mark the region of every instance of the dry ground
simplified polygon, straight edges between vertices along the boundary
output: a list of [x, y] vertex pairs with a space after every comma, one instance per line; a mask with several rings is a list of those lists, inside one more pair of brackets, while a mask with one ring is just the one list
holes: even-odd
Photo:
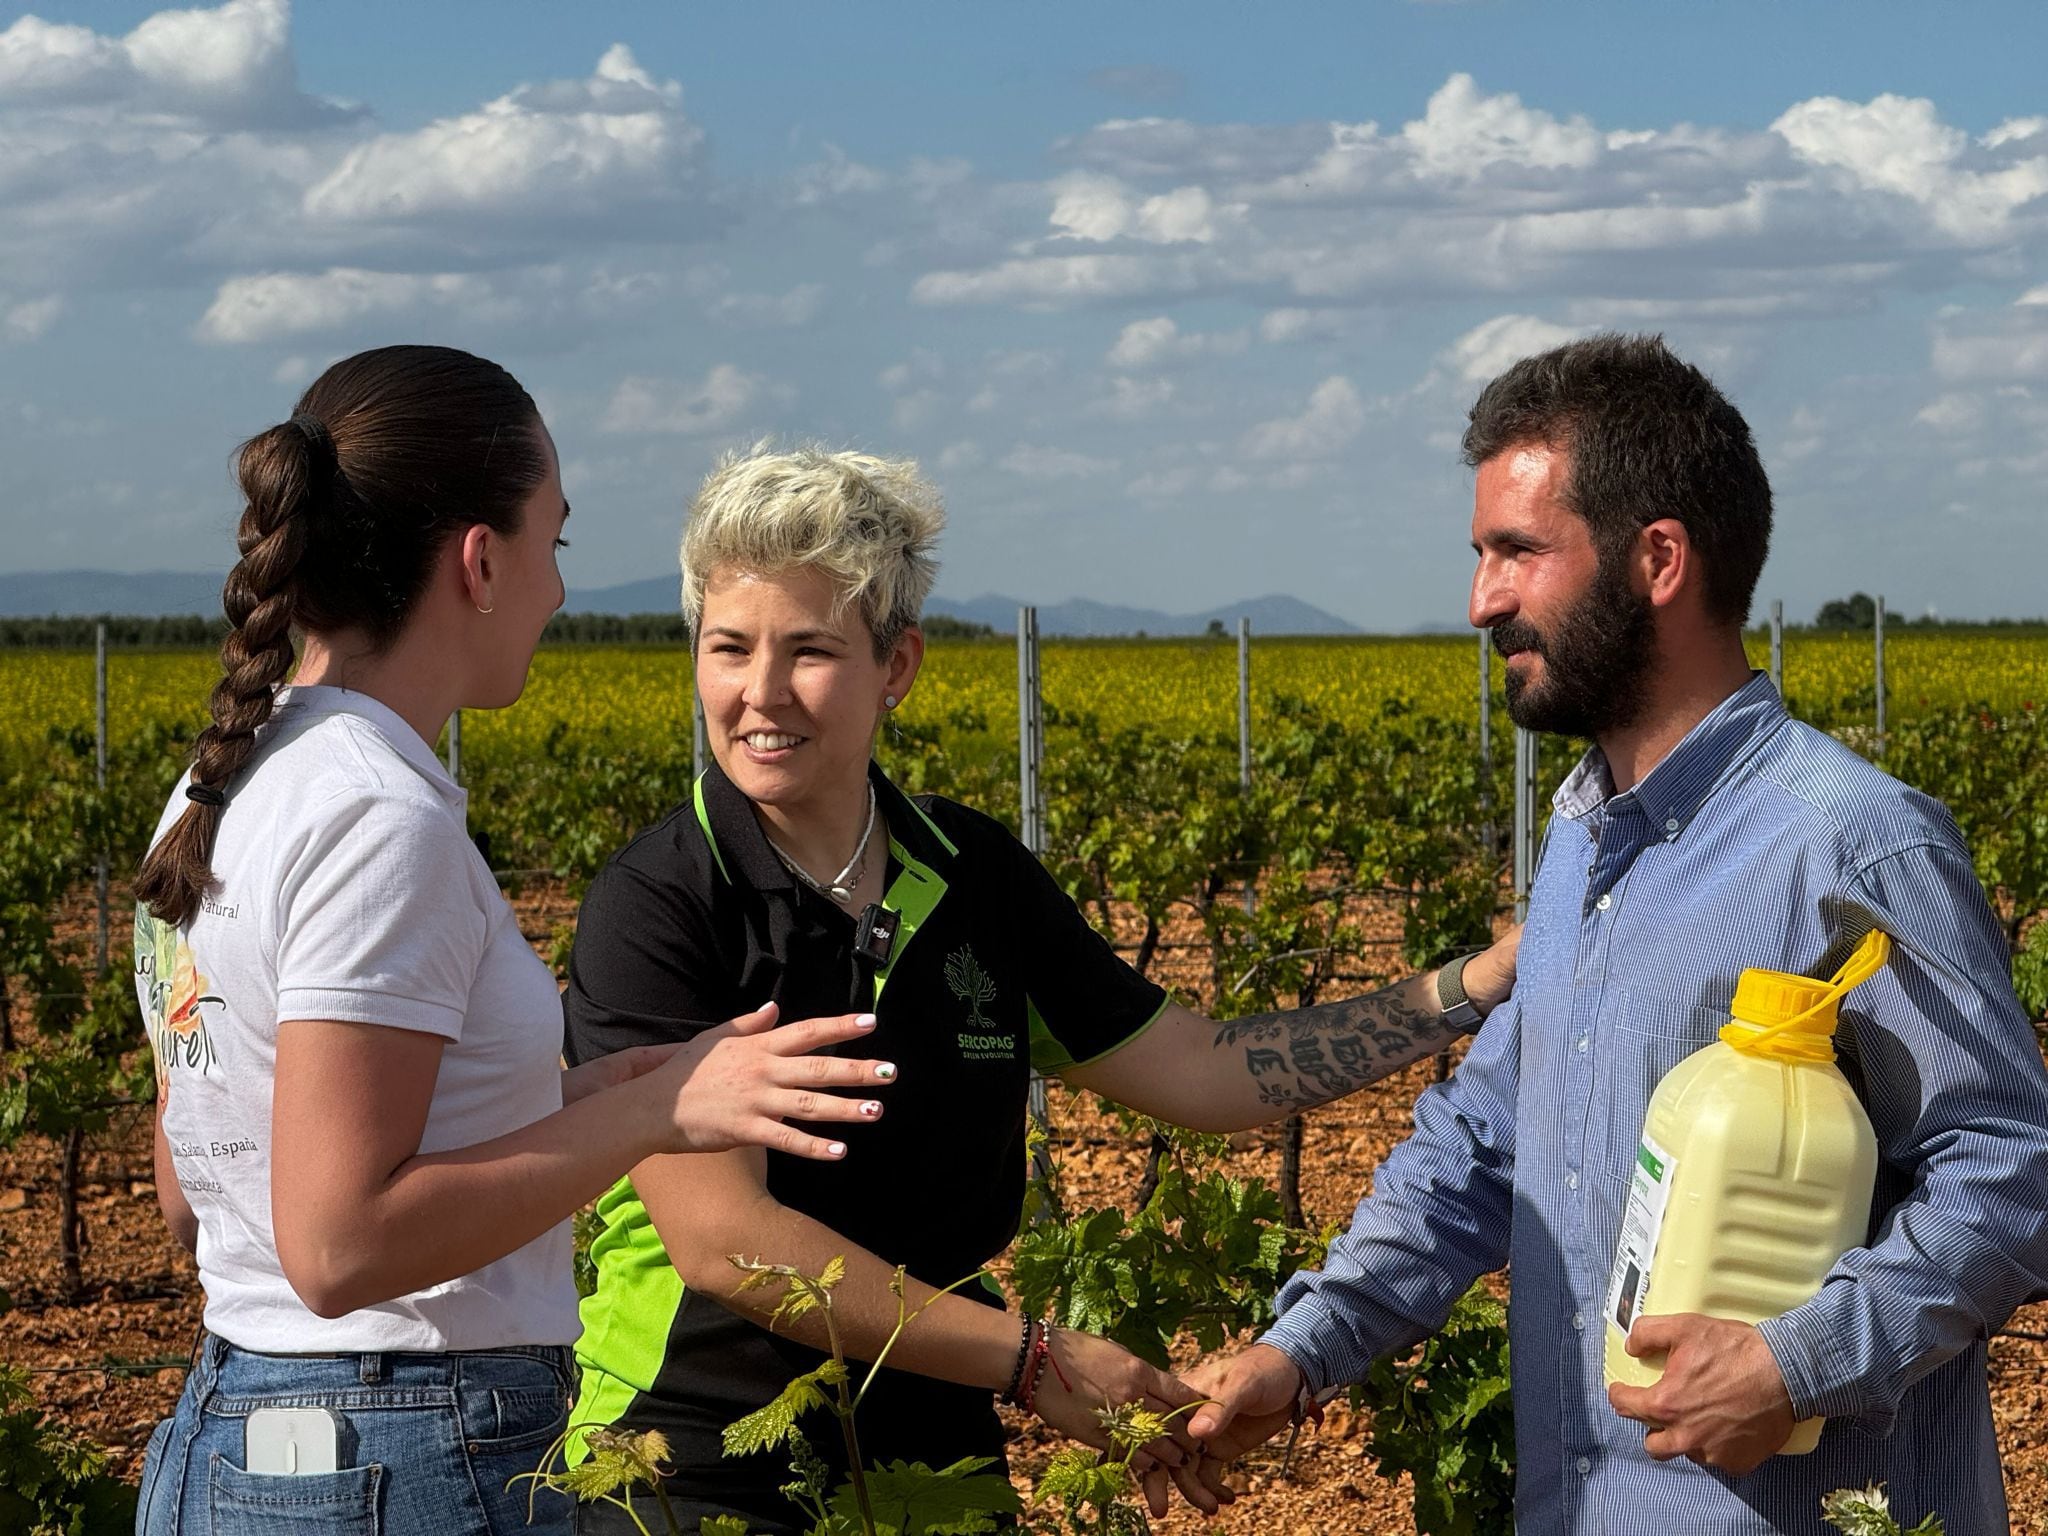
[[[56, 1148], [32, 1139], [0, 1158], [0, 1288], [13, 1293], [15, 1308], [0, 1317], [0, 1359], [31, 1369], [43, 1403], [111, 1448], [122, 1471], [133, 1478], [147, 1434], [177, 1397], [200, 1309], [194, 1266], [167, 1236], [154, 1205], [145, 1116], [127, 1111], [88, 1152], [83, 1200], [89, 1232], [84, 1295], [67, 1301], [56, 1294]], [[1406, 1487], [1380, 1479], [1364, 1446], [1363, 1426], [1339, 1409], [1316, 1438], [1306, 1438], [1286, 1481], [1278, 1478], [1277, 1453], [1249, 1458], [1243, 1471], [1248, 1496], [1213, 1521], [1181, 1508], [1158, 1527], [1163, 1536], [1364, 1533], [1412, 1534]], [[1312, 1113], [1307, 1120], [1302, 1200], [1309, 1225], [1344, 1218], [1368, 1185], [1371, 1170], [1408, 1128], [1410, 1107], [1432, 1074], [1421, 1064], [1344, 1103]], [[2016, 1531], [2048, 1533], [2048, 1305], [2023, 1311], [1991, 1349], [1994, 1402]], [[1054, 1090], [1064, 1185], [1072, 1203], [1128, 1203], [1142, 1173], [1143, 1147], [1127, 1142], [1086, 1103]], [[520, 896], [522, 928], [543, 952], [557, 924], [574, 913], [559, 892], [542, 888]], [[1278, 1180], [1280, 1136], [1275, 1130], [1245, 1136], [1231, 1158], [1238, 1174]], [[1194, 996], [1204, 990], [1187, 951], [1169, 950], [1160, 962], [1160, 978]], [[1021, 1471], [1035, 1471], [1051, 1448], [1044, 1437], [1027, 1428], [1013, 1451]]]

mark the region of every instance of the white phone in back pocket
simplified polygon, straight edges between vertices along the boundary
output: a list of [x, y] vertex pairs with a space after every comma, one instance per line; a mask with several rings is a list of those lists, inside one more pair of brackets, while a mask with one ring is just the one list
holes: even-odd
[[252, 1411], [245, 1420], [245, 1468], [250, 1474], [295, 1475], [332, 1472], [338, 1469], [339, 1424], [334, 1414], [326, 1408], [304, 1407], [300, 1408], [263, 1408]]

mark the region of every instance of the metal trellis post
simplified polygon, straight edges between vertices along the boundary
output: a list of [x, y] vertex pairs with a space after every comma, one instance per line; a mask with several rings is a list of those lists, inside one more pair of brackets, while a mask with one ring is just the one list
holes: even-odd
[[[1017, 628], [1021, 839], [1033, 855], [1042, 857], [1046, 849], [1045, 804], [1042, 782], [1043, 726], [1038, 620], [1035, 607], [1026, 605], [1019, 608]], [[1033, 1071], [1029, 1085], [1028, 1111], [1040, 1130], [1049, 1133], [1049, 1107], [1045, 1079]], [[1049, 1149], [1041, 1143], [1032, 1159], [1034, 1177], [1049, 1179], [1052, 1171]]]
[[1886, 609], [1884, 596], [1880, 595], [1876, 598], [1874, 616], [1875, 751], [1880, 760], [1885, 754], [1887, 740], [1887, 691], [1885, 647]]
[[446, 764], [448, 775], [459, 783], [461, 779], [462, 763], [461, 726], [462, 712], [458, 709], [449, 716], [446, 733]]
[[[103, 798], [107, 787], [108, 775], [108, 668], [106, 624], [102, 622], [96, 625], [95, 680], [95, 753], [96, 785]], [[109, 968], [109, 854], [103, 844], [96, 859], [95, 880], [97, 921], [96, 938], [96, 973], [104, 978]]]
[[[1238, 707], [1240, 786], [1242, 794], [1248, 795], [1251, 787], [1252, 773], [1251, 705], [1250, 700], [1251, 622], [1247, 616], [1240, 618], [1238, 630]], [[1256, 909], [1255, 872], [1248, 872], [1243, 897], [1244, 911], [1250, 916]]]
[[1491, 629], [1482, 628], [1478, 633], [1478, 702], [1479, 706], [1478, 749], [1480, 783], [1481, 837], [1489, 862], [1498, 855], [1493, 818], [1492, 774]]
[[1038, 621], [1035, 607], [1025, 606], [1018, 611], [1018, 678], [1020, 777], [1020, 837], [1033, 854], [1042, 856], [1045, 851], [1045, 804], [1041, 776], [1043, 745], [1043, 722]]
[[1769, 671], [1772, 682], [1782, 698], [1784, 693], [1783, 670], [1783, 600], [1774, 600], [1771, 609], [1770, 634], [1770, 652]]
[[1536, 786], [1539, 756], [1539, 741], [1534, 732], [1518, 726], [1515, 733], [1514, 865], [1515, 909], [1517, 923], [1526, 919], [1536, 860]]

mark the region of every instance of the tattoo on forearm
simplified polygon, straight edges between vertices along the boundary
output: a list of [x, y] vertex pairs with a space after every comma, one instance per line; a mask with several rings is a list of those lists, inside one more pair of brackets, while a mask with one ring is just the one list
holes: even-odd
[[1444, 1022], [1431, 978], [1424, 974], [1360, 997], [1291, 1011], [1245, 1017], [1220, 1024], [1213, 1045], [1218, 1049], [1244, 1048], [1246, 1066], [1263, 1102], [1294, 1111], [1338, 1099], [1416, 1060], [1445, 1049], [1460, 1033]]

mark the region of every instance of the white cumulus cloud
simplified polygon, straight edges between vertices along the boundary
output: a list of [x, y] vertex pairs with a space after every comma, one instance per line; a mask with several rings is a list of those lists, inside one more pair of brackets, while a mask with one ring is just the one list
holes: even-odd
[[704, 132], [682, 114], [680, 84], [655, 81], [621, 43], [607, 50], [588, 79], [521, 87], [468, 114], [437, 120], [416, 131], [379, 135], [355, 148], [305, 195], [306, 211], [326, 221], [404, 221], [451, 213], [556, 220], [579, 215], [615, 219], [631, 208], [674, 202], [696, 178]]
[[1423, 172], [1433, 175], [1473, 179], [1500, 165], [1559, 171], [1588, 169], [1598, 161], [1605, 147], [1602, 135], [1583, 116], [1562, 120], [1526, 105], [1513, 93], [1486, 95], [1471, 75], [1458, 72], [1432, 95], [1422, 119], [1405, 124], [1401, 136]]
[[1128, 370], [1144, 369], [1206, 356], [1229, 356], [1244, 352], [1249, 340], [1247, 332], [1182, 333], [1173, 319], [1162, 315], [1127, 323], [1105, 357], [1111, 367]]
[[1109, 121], [1056, 147], [1077, 166], [1042, 184], [1052, 218], [1038, 233], [1007, 215], [1024, 193], [991, 194], [989, 214], [1018, 237], [989, 244], [981, 263], [941, 259], [912, 288], [920, 302], [1046, 308], [1225, 294], [1270, 311], [1261, 333], [1279, 341], [1307, 334], [1307, 313], [1484, 297], [1595, 310], [1607, 296], [1639, 307], [1653, 326], [1669, 313], [1727, 320], [1864, 308], [1911, 273], [1919, 286], [1943, 270], [1952, 282], [2028, 268], [2048, 254], [2048, 129], [2018, 118], [1973, 141], [1927, 101], [1884, 95], [1862, 104], [1823, 96], [1789, 105], [1768, 128], [1610, 125], [1542, 108], [1458, 73], [1446, 79], [1417, 118], [1387, 130], [1373, 121], [1275, 125], [1142, 119]]
[[1438, 361], [1467, 383], [1485, 383], [1524, 357], [1545, 351], [1577, 338], [1583, 332], [1526, 315], [1508, 314], [1493, 318], [1459, 336]]
[[364, 318], [402, 313], [427, 304], [485, 300], [489, 294], [488, 284], [469, 274], [408, 274], [339, 267], [316, 273], [277, 272], [231, 278], [222, 285], [198, 325], [197, 334], [205, 341], [226, 344], [247, 344], [339, 329]]
[[1153, 196], [1133, 196], [1118, 178], [1083, 172], [1067, 176], [1053, 184], [1054, 202], [1050, 217], [1054, 237], [1104, 243], [1124, 237], [1153, 244], [1205, 243], [1216, 239], [1219, 218], [1228, 217], [1231, 210], [1219, 209], [1208, 190], [1198, 185], [1179, 186]]
[[1331, 457], [1349, 443], [1363, 427], [1367, 413], [1365, 403], [1350, 378], [1333, 374], [1315, 387], [1304, 410], [1298, 415], [1264, 422], [1252, 428], [1245, 438], [1245, 452], [1257, 459], [1314, 459]]
[[27, 14], [0, 33], [0, 105], [17, 108], [27, 105], [119, 104], [223, 126], [283, 125], [352, 117], [355, 112], [301, 93], [290, 38], [290, 7], [286, 0], [229, 0], [216, 8], [164, 10], [148, 17], [123, 37], [104, 35], [77, 24], [54, 24]]
[[1090, 241], [1109, 241], [1124, 233], [1131, 221], [1131, 208], [1122, 184], [1112, 177], [1078, 174], [1055, 183], [1052, 188], [1055, 195], [1050, 222], [1060, 235]]
[[[1995, 238], [2006, 230], [2015, 212], [2048, 193], [2048, 154], [2009, 158], [2004, 164], [1976, 170], [1965, 163], [1971, 145], [1966, 134], [1942, 120], [1932, 100], [1885, 94], [1863, 104], [1825, 96], [1800, 103], [1781, 115], [1773, 127], [1805, 161], [1843, 173], [1861, 188], [1898, 194], [1919, 205], [1935, 228], [1951, 237], [1972, 241]], [[2004, 136], [1986, 147], [2015, 150], [2034, 135]]]
[[619, 434], [695, 435], [716, 432], [733, 424], [761, 393], [762, 381], [728, 362], [713, 367], [697, 385], [634, 375], [620, 381], [599, 422], [600, 431]]
[[0, 34], [0, 92], [16, 103], [33, 99], [60, 100], [109, 95], [132, 86], [132, 65], [122, 40], [101, 35], [86, 26], [50, 23], [34, 15], [24, 15]]

